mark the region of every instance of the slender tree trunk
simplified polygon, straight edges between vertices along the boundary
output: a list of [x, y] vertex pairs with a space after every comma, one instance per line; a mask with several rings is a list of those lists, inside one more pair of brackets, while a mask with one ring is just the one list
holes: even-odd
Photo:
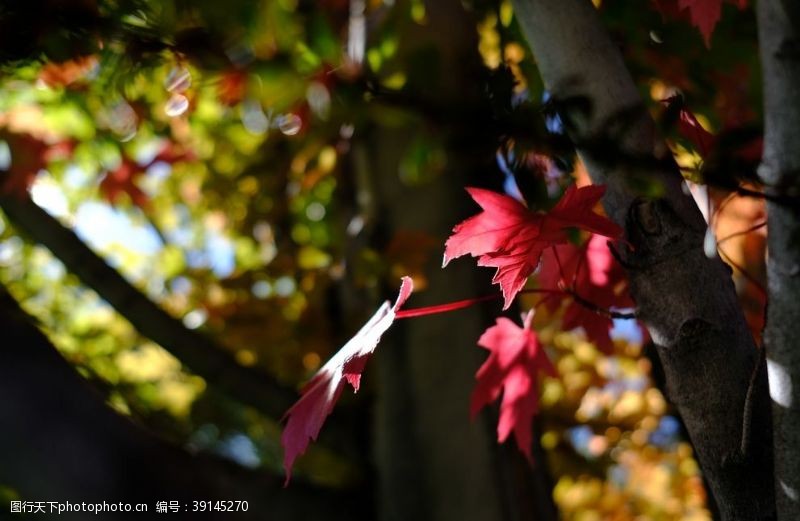
[[[395, 333], [377, 356], [379, 390], [376, 415], [377, 439], [377, 460], [381, 481], [381, 509], [383, 521], [402, 519], [479, 521], [505, 519], [502, 493], [495, 466], [496, 453], [492, 433], [482, 421], [470, 422], [469, 399], [480, 354], [475, 344], [487, 320], [480, 308], [472, 308], [461, 312], [409, 320], [397, 324]], [[441, 181], [418, 190], [403, 188], [397, 183], [381, 183], [394, 188], [383, 195], [395, 198], [383, 212], [393, 230], [425, 230], [438, 238], [459, 218], [444, 209], [453, 209], [453, 200], [460, 195], [456, 183]], [[421, 306], [455, 300], [479, 293], [480, 288], [470, 267], [463, 265], [437, 273], [426, 290], [415, 297], [415, 303]], [[393, 149], [409, 137], [382, 131], [379, 139]], [[378, 161], [386, 161], [389, 157], [387, 148], [378, 146]], [[429, 269], [437, 269], [438, 255], [434, 254], [435, 260], [427, 265]], [[402, 201], [414, 201], [414, 208]]]
[[[561, 104], [561, 115], [595, 183], [609, 185], [604, 204], [610, 217], [625, 228], [631, 248], [622, 255], [639, 313], [655, 342], [665, 373], [670, 396], [683, 418], [723, 520], [770, 518], [774, 509], [770, 441], [771, 427], [765, 371], [758, 370], [758, 352], [739, 307], [728, 267], [717, 258], [708, 259], [701, 248], [706, 225], [692, 198], [684, 193], [682, 179], [645, 108], [618, 49], [611, 40], [590, 0], [514, 0], [517, 17], [531, 46], [546, 87]], [[664, 194], [659, 199], [644, 199], [631, 188], [631, 179], [647, 180], [658, 185]]]
[[[379, 514], [384, 521], [404, 520], [463, 521], [545, 521], [557, 519], [546, 479], [536, 479], [543, 467], [531, 469], [515, 446], [497, 447], [495, 419], [484, 413], [473, 422], [469, 416], [469, 398], [475, 383], [475, 373], [485, 355], [475, 344], [492, 319], [485, 308], [475, 307], [461, 311], [398, 322], [377, 353], [376, 459], [379, 482]], [[402, 182], [399, 175], [407, 147], [418, 139], [424, 122], [417, 127], [377, 128], [364, 139], [370, 154], [370, 178], [379, 215], [389, 234], [403, 230], [422, 231], [443, 245], [453, 226], [474, 210], [462, 187], [482, 173], [493, 156], [493, 144], [484, 138], [485, 129], [471, 121], [463, 126], [433, 128], [432, 135], [445, 136], [446, 166], [436, 177], [419, 186]], [[434, 105], [483, 107], [484, 91], [475, 25], [457, 0], [426, 2], [428, 22], [423, 26], [413, 26], [402, 34], [401, 40], [414, 43], [403, 50], [409, 63], [418, 63], [422, 55], [433, 63], [427, 85], [417, 93]], [[477, 296], [490, 292], [488, 273], [478, 273], [471, 262], [456, 263], [441, 271], [441, 250], [434, 250], [426, 265], [429, 287], [413, 296], [415, 307]], [[479, 147], [463, 146], [463, 142], [482, 143]], [[496, 303], [492, 315], [500, 308]]]
[[[399, 322], [376, 357], [379, 387], [376, 417], [377, 437], [377, 460], [381, 482], [380, 507], [383, 520], [410, 519], [445, 521], [545, 521], [557, 519], [543, 457], [538, 458], [536, 468], [531, 468], [512, 441], [498, 447], [496, 440], [496, 413], [484, 413], [471, 422], [469, 415], [469, 398], [475, 383], [475, 373], [484, 355], [475, 343], [500, 307], [496, 303], [493, 309], [475, 307], [456, 312]], [[453, 157], [455, 172], [460, 165], [459, 176], [446, 174], [436, 181], [417, 190], [403, 186], [389, 172], [381, 175], [386, 205], [382, 213], [393, 230], [422, 230], [431, 234], [442, 244], [450, 229], [472, 211], [462, 191], [462, 175], [471, 166]], [[425, 306], [493, 292], [486, 277], [482, 281], [469, 263], [457, 263], [439, 271], [439, 255], [435, 252], [426, 272], [435, 274], [429, 279], [430, 287], [414, 297], [415, 306]], [[391, 150], [409, 139], [408, 133], [382, 131], [375, 137], [385, 145], [374, 148], [379, 161], [394, 164]]]
[[[768, 202], [768, 284], [769, 298], [767, 323], [764, 335], [773, 418], [777, 513], [780, 520], [800, 520], [800, 347], [795, 329], [800, 320], [800, 204]], [[759, 173], [769, 192], [776, 195], [800, 196], [800, 4], [787, 0], [760, 0], [757, 5], [761, 59], [763, 72], [765, 128], [763, 161]]]

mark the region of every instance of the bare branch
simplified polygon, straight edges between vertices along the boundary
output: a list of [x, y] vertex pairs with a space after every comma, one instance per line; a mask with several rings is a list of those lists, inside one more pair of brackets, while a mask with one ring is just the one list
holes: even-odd
[[141, 292], [83, 243], [77, 236], [29, 199], [23, 200], [10, 196], [0, 196], [0, 205], [15, 226], [46, 247], [88, 286], [94, 290], [132, 324], [142, 334], [157, 343], [176, 357], [188, 368], [230, 396], [261, 411], [272, 418], [280, 418], [297, 397], [295, 391], [278, 383], [271, 376], [237, 364], [234, 359], [212, 340], [198, 331], [188, 329], [177, 319], [168, 314]]
[[[179, 500], [181, 504], [200, 499], [247, 500], [248, 512], [236, 512], [233, 516], [240, 520], [272, 519], [277, 520], [314, 519], [349, 520], [369, 517], [354, 492], [329, 490], [301, 482], [296, 483], [288, 490], [281, 488], [282, 478], [263, 471], [247, 469], [210, 454], [191, 454], [158, 438], [109, 408], [64, 359], [7, 292], [0, 285], [0, 325], [4, 339], [0, 347], [0, 395], [15, 398], [0, 400], [0, 416], [8, 419], [0, 433], [0, 481], [16, 490], [25, 498], [70, 502], [125, 501], [146, 502], [151, 512], [157, 500]], [[128, 513], [104, 512], [102, 519], [131, 519]]]

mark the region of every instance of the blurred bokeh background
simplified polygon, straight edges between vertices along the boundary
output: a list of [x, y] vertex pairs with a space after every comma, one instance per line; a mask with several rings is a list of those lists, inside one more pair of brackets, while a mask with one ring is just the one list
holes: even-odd
[[[462, 187], [480, 186], [522, 195], [539, 209], [551, 206], [570, 183], [585, 176], [555, 118], [548, 116], [546, 96], [508, 0], [192, 0], [32, 0], [3, 3], [0, 12], [0, 276], [3, 287], [0, 362], [0, 517], [8, 515], [10, 502], [95, 499], [111, 501], [248, 500], [248, 513], [214, 515], [246, 519], [627, 520], [711, 519], [702, 480], [681, 424], [663, 397], [658, 370], [639, 327], [619, 320], [611, 353], [603, 353], [578, 330], [564, 332], [558, 311], [537, 313], [535, 326], [560, 376], [542, 381], [533, 468], [512, 444], [496, 445], [492, 410], [470, 422], [468, 405], [475, 371], [485, 355], [475, 341], [500, 312], [499, 302], [396, 324], [369, 364], [360, 394], [345, 393], [318, 441], [297, 464], [293, 483], [282, 489], [281, 417], [307, 379], [354, 333], [384, 298], [392, 298], [401, 276], [411, 275], [417, 287], [410, 306], [437, 304], [491, 293], [490, 272], [464, 260], [440, 270], [443, 244], [452, 226], [477, 211]], [[595, 3], [621, 47], [646, 100], [656, 116], [664, 114], [663, 99], [680, 92], [709, 131], [748, 127], [759, 117], [753, 13], [726, 6], [711, 49], [689, 23], [664, 17], [647, 2], [606, 1]], [[744, 271], [735, 276], [756, 331], [760, 330], [763, 237], [756, 232], [726, 241], [726, 252]], [[719, 236], [757, 224], [764, 211], [757, 202], [735, 200], [717, 213]], [[665, 126], [686, 176], [696, 175], [703, 154]]]

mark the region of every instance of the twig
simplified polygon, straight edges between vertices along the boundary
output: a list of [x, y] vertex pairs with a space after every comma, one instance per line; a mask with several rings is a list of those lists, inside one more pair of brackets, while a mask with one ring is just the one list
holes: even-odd
[[730, 239], [750, 233], [759, 229], [767, 225], [769, 223], [765, 220], [751, 226], [747, 229], [732, 233], [721, 239], [718, 239], [717, 243], [718, 247], [722, 244]]
[[746, 279], [753, 284], [756, 288], [763, 296], [767, 297], [767, 291], [756, 278], [752, 275], [743, 267], [736, 262], [721, 248], [719, 248], [719, 242], [718, 244], [718, 251], [721, 257], [739, 271], [742, 275]]

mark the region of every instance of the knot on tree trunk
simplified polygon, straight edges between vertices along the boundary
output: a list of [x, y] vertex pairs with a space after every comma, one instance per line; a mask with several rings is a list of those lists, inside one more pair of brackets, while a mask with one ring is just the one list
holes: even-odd
[[637, 271], [645, 270], [669, 259], [683, 256], [693, 249], [702, 250], [703, 230], [693, 230], [677, 213], [666, 199], [652, 199], [640, 197], [635, 199], [629, 208], [625, 225], [627, 239], [630, 245], [621, 260], [627, 268]]

